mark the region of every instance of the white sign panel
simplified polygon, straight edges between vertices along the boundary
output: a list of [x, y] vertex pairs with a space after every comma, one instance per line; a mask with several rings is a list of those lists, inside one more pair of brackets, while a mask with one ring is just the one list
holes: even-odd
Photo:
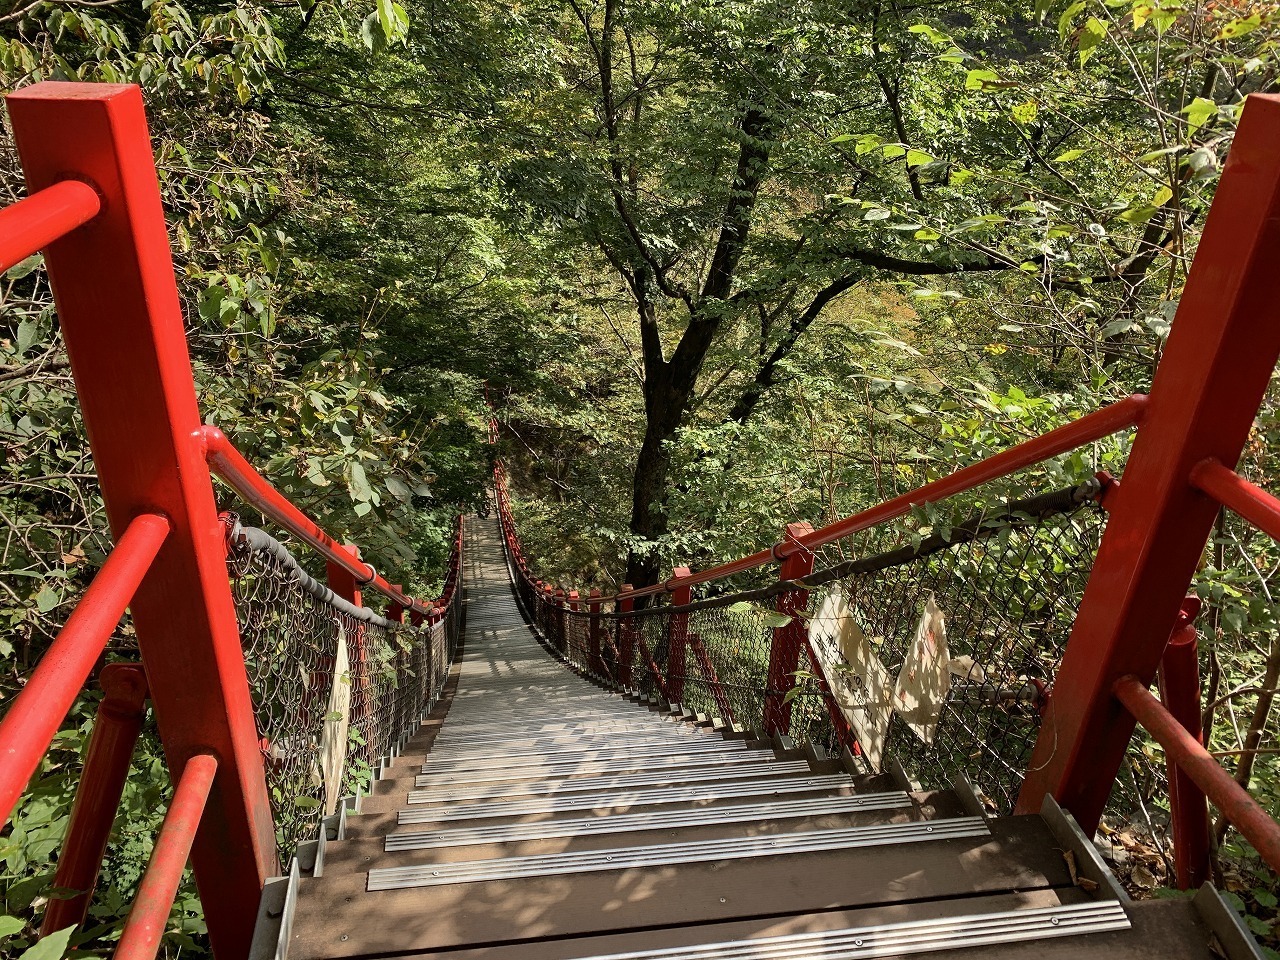
[[931, 593], [926, 603], [893, 692], [893, 707], [927, 745], [932, 742], [942, 708], [951, 687], [951, 673], [944, 618]]
[[837, 589], [827, 596], [810, 625], [810, 640], [821, 670], [839, 707], [855, 732], [865, 758], [874, 771], [881, 771], [883, 750], [893, 707], [893, 682], [855, 618], [841, 591]]
[[351, 693], [351, 681], [345, 631], [339, 620], [337, 645], [334, 667], [334, 679], [328, 702], [321, 744], [321, 764], [326, 797], [325, 810], [326, 815], [332, 815], [336, 810], [338, 800], [341, 795], [343, 774], [348, 745], [348, 734]]

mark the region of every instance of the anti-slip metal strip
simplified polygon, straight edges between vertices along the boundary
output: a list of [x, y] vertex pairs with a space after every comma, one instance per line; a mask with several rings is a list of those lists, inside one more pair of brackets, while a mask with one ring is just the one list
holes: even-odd
[[564, 724], [532, 728], [521, 722], [519, 717], [512, 717], [511, 722], [499, 724], [490, 731], [466, 730], [465, 735], [460, 731], [449, 737], [449, 742], [462, 746], [483, 746], [487, 744], [540, 744], [548, 741], [572, 739], [588, 741], [608, 740], [618, 736], [636, 740], [640, 737], [656, 737], [660, 740], [681, 740], [720, 739], [711, 733], [662, 721], [650, 723], [605, 723], [598, 721], [586, 721], [568, 726]]
[[583, 749], [548, 751], [529, 751], [517, 753], [486, 755], [467, 759], [463, 755], [457, 758], [429, 755], [421, 766], [422, 771], [440, 773], [515, 767], [549, 767], [609, 761], [620, 758], [640, 758], [678, 754], [684, 756], [733, 756], [752, 755], [765, 758], [773, 757], [772, 752], [767, 750], [748, 750], [744, 741], [714, 742], [671, 745], [667, 744], [644, 746], [598, 747]]
[[508, 738], [490, 741], [478, 741], [471, 738], [455, 737], [438, 743], [431, 752], [430, 757], [447, 756], [459, 760], [480, 757], [536, 752], [567, 752], [615, 747], [661, 747], [681, 749], [688, 745], [698, 749], [701, 745], [722, 747], [735, 743], [718, 736], [687, 736], [669, 737], [642, 732], [626, 732], [585, 736], [576, 734], [532, 739], [518, 739]]
[[720, 839], [589, 851], [370, 870], [367, 887], [369, 891], [616, 870], [635, 868], [649, 868], [688, 863], [711, 863], [729, 860], [950, 839], [990, 836], [985, 820], [979, 816], [917, 823], [889, 824], [824, 830], [762, 837]]
[[531, 823], [504, 824], [387, 835], [385, 842], [386, 852], [448, 848], [458, 846], [609, 834], [648, 830], [668, 830], [702, 826], [890, 810], [912, 807], [911, 797], [901, 791], [857, 796], [803, 798], [782, 802], [750, 803], [727, 807], [647, 812]]
[[518, 740], [510, 738], [491, 741], [478, 741], [470, 739], [450, 739], [433, 748], [430, 758], [449, 756], [464, 759], [474, 757], [497, 756], [519, 753], [556, 751], [561, 752], [618, 747], [642, 746], [677, 748], [692, 746], [722, 747], [739, 741], [727, 741], [719, 737], [708, 736], [696, 738], [690, 736], [668, 737], [639, 733], [613, 735], [585, 736], [572, 735]]
[[505, 800], [440, 807], [432, 805], [397, 812], [399, 824], [455, 821], [499, 817], [511, 817], [597, 809], [642, 806], [670, 803], [707, 801], [747, 796], [780, 796], [793, 793], [850, 788], [853, 784], [848, 776], [839, 774], [798, 778], [780, 778], [766, 783], [754, 780], [735, 782], [720, 782], [628, 792], [607, 791], [585, 794], [532, 798], [528, 800]]
[[663, 755], [635, 758], [624, 755], [617, 759], [591, 759], [552, 765], [514, 765], [483, 770], [458, 771], [453, 769], [422, 774], [416, 777], [415, 785], [421, 787], [507, 781], [526, 779], [553, 779], [577, 775], [604, 775], [659, 769], [678, 771], [684, 768], [727, 767], [758, 765], [774, 759], [772, 754], [762, 752], [758, 757], [739, 752], [730, 756], [718, 753], [700, 754]]
[[550, 782], [534, 781], [496, 786], [454, 787], [431, 787], [410, 791], [408, 797], [409, 804], [436, 803], [506, 797], [625, 789], [631, 787], [673, 783], [692, 783], [706, 781], [751, 779], [764, 780], [770, 777], [811, 771], [806, 760], [776, 763], [757, 763], [741, 769], [698, 768], [684, 772], [663, 771], [622, 776], [596, 777]]
[[853, 960], [965, 949], [1126, 930], [1132, 926], [1122, 906], [1114, 901], [1106, 901], [915, 921], [690, 946], [599, 955], [585, 960]]

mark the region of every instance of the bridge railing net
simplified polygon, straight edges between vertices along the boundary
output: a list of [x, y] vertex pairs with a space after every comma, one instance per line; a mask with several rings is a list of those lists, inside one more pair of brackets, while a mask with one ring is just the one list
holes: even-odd
[[[607, 640], [593, 646], [589, 614], [537, 602], [539, 625], [548, 637], [564, 637], [563, 654], [582, 670], [746, 728], [764, 731], [769, 704], [789, 706], [789, 735], [799, 743], [816, 743], [834, 753], [852, 744], [856, 734], [840, 719], [839, 699], [852, 711], [847, 689], [827, 687], [805, 635], [818, 629], [849, 637], [851, 620], [891, 681], [902, 671], [928, 603], [942, 612], [951, 667], [940, 712], [926, 739], [895, 710], [884, 733], [881, 765], [893, 759], [926, 788], [945, 787], [957, 770], [968, 774], [1000, 812], [1011, 810], [1041, 728], [1041, 719], [1099, 543], [1106, 516], [1095, 501], [1099, 486], [1093, 482], [1041, 495], [974, 508], [948, 522], [919, 516], [873, 528], [818, 552], [814, 573], [800, 581], [809, 594], [794, 616], [801, 626], [798, 673], [776, 689], [768, 685], [770, 653], [776, 629], [789, 621], [775, 610], [784, 585], [700, 599], [681, 609], [665, 602], [627, 617], [607, 611], [598, 618]], [[557, 633], [556, 617], [564, 617], [564, 630]], [[850, 684], [858, 682], [847, 670], [842, 675]]]
[[380, 762], [416, 730], [421, 718], [440, 695], [459, 640], [460, 605], [456, 602], [421, 626], [393, 621], [347, 603], [305, 572], [283, 546], [258, 529], [240, 528], [233, 531], [228, 565], [281, 858], [286, 864], [300, 842], [314, 838], [322, 818], [333, 811], [342, 798], [368, 788]]

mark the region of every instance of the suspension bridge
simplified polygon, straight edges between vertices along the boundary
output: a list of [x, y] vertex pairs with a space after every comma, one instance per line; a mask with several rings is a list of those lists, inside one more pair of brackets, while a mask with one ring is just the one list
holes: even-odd
[[[1258, 946], [1210, 878], [1210, 802], [1273, 870], [1280, 867], [1280, 827], [1204, 748], [1191, 577], [1222, 508], [1280, 539], [1280, 501], [1234, 471], [1280, 353], [1274, 278], [1280, 271], [1280, 97], [1249, 98], [1153, 387], [822, 529], [791, 523], [777, 544], [706, 571], [677, 567], [666, 582], [600, 595], [544, 582], [524, 555], [502, 464], [494, 470], [495, 517], [460, 517], [441, 596], [414, 599], [273, 488], [198, 409], [142, 98], [133, 86], [39, 83], [6, 98], [30, 195], [0, 212], [0, 271], [43, 250], [116, 547], [0, 722], [0, 811], [7, 820], [86, 681], [104, 692], [58, 867], [42, 928], [46, 934], [84, 922], [145, 710], [154, 711], [174, 785], [173, 798], [115, 954], [128, 960], [155, 956], [186, 864], [192, 864], [217, 958], [409, 957], [658, 960], [899, 957], [1261, 957]], [[1092, 842], [1137, 723], [1165, 750], [1178, 899], [1131, 900]], [[1036, 466], [1119, 433], [1134, 434], [1126, 469], [1046, 490]], [[96, 666], [126, 608], [137, 631], [140, 661]], [[924, 538], [904, 536], [903, 519], [924, 505], [946, 505], [957, 520]], [[215, 476], [240, 506], [219, 511]]]

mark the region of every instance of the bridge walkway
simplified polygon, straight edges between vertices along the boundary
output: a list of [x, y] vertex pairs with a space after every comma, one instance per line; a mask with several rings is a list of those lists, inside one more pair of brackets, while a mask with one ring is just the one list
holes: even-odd
[[1062, 814], [987, 820], [962, 791], [921, 792], [846, 769], [844, 761], [811, 750], [691, 723], [658, 705], [604, 689], [570, 671], [537, 641], [513, 600], [497, 522], [471, 517], [465, 523], [466, 636], [446, 697], [317, 857], [317, 866], [301, 882], [287, 940], [288, 960], [369, 957], [541, 960], [598, 957], [658, 960], [891, 957], [917, 955], [1047, 960], [1098, 956], [1173, 960], [1211, 958], [1212, 931], [1189, 900], [1130, 902]]

